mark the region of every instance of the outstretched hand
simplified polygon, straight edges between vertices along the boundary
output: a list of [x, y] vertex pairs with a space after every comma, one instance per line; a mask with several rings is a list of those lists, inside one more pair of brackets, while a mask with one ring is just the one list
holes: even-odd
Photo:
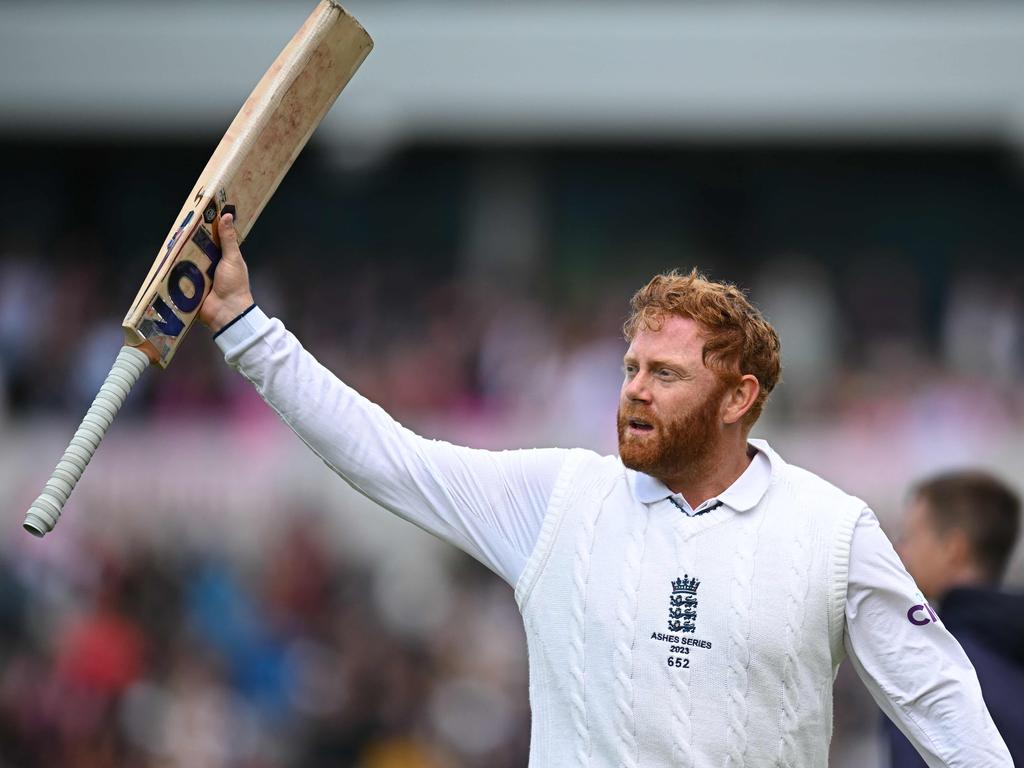
[[199, 311], [199, 320], [216, 332], [248, 308], [253, 302], [247, 268], [239, 248], [237, 231], [234, 224], [234, 216], [230, 213], [224, 213], [220, 219], [218, 228], [222, 255], [216, 269], [213, 285]]

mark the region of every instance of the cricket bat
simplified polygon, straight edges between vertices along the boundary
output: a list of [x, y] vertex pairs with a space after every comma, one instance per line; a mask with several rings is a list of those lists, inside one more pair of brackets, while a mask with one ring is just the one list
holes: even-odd
[[133, 385], [151, 363], [166, 369], [209, 292], [221, 254], [217, 226], [225, 205], [233, 209], [239, 240], [243, 240], [306, 142], [372, 48], [373, 42], [362, 26], [334, 0], [322, 0], [260, 80], [228, 128], [183, 205], [123, 321], [125, 343], [105, 381], [40, 496], [31, 504], [22, 527], [41, 538], [56, 525], [63, 507]]

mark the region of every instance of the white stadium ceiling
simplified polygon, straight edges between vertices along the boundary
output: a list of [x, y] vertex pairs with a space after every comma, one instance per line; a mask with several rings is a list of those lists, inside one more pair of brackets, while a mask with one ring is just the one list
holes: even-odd
[[[1014, 141], [1024, 138], [1024, 6], [1019, 4], [937, 3], [569, 3], [367, 2], [347, 4], [376, 40], [376, 47], [319, 131], [316, 140], [339, 146], [390, 147], [413, 141], [529, 142], [534, 141], [746, 141], [781, 140]], [[200, 132], [219, 135], [256, 81], [311, 8], [313, 3], [7, 1], [0, 8], [0, 135], [164, 137]]]

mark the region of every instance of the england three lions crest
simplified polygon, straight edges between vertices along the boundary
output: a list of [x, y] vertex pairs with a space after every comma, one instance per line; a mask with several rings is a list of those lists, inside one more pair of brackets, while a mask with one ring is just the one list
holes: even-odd
[[696, 594], [701, 582], [698, 578], [685, 574], [682, 579], [677, 578], [671, 582], [672, 590], [669, 600], [669, 609], [668, 628], [670, 632], [689, 633], [694, 633], [696, 629], [697, 608], [698, 602]]

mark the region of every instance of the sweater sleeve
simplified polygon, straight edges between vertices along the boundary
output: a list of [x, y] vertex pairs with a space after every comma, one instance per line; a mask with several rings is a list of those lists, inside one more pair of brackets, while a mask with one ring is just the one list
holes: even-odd
[[229, 364], [252, 382], [259, 394], [314, 453], [359, 492], [399, 516], [467, 552], [514, 586], [538, 539], [548, 503], [567, 451], [562, 449], [537, 449], [495, 452], [464, 447], [417, 436], [323, 367], [277, 319], [269, 319], [257, 306], [215, 337]]
[[878, 705], [908, 739], [929, 767], [988, 768], [1012, 768], [1012, 759], [987, 710], [975, 670], [958, 642], [946, 629], [928, 605], [869, 509], [863, 511], [856, 525], [851, 543], [844, 643], [853, 666]]

